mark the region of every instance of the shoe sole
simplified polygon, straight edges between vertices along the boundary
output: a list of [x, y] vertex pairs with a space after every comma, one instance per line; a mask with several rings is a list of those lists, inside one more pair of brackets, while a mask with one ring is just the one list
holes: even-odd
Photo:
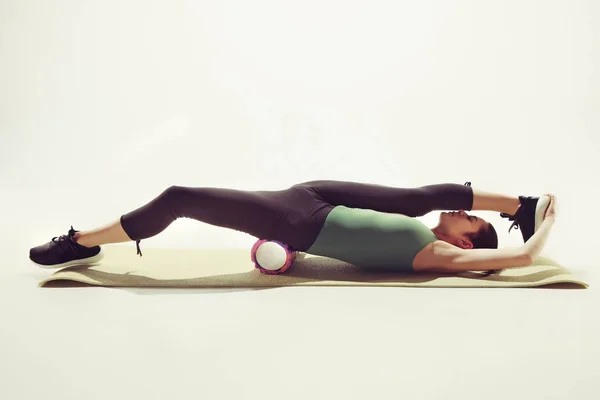
[[545, 213], [550, 203], [550, 197], [548, 196], [543, 196], [539, 198], [539, 199], [536, 206], [535, 219], [534, 233], [537, 232], [541, 225], [544, 219]]
[[61, 268], [78, 265], [89, 265], [98, 263], [101, 259], [105, 258], [102, 250], [97, 254], [97, 255], [83, 259], [79, 259], [60, 264], [49, 265], [45, 265], [37, 263], [33, 261], [32, 262], [36, 265], [41, 268], [48, 269], [56, 269]]

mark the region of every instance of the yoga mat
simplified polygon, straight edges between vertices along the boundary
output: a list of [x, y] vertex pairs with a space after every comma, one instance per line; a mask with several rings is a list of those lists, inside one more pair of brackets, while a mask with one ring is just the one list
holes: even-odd
[[533, 266], [508, 269], [486, 277], [480, 272], [467, 272], [456, 274], [379, 272], [365, 270], [339, 260], [303, 253], [299, 253], [296, 261], [286, 273], [281, 275], [265, 275], [256, 270], [250, 258], [250, 251], [242, 249], [145, 249], [142, 257], [137, 256], [133, 247], [110, 245], [103, 247], [105, 257], [98, 264], [92, 265], [71, 266], [58, 271], [38, 284], [47, 287], [60, 282], [76, 282], [91, 285], [111, 287], [155, 287], [172, 288], [229, 287], [244, 288], [298, 286], [365, 286], [495, 288], [536, 287], [561, 284], [556, 287], [587, 288], [588, 284], [578, 279], [564, 267], [547, 257], [540, 257]]

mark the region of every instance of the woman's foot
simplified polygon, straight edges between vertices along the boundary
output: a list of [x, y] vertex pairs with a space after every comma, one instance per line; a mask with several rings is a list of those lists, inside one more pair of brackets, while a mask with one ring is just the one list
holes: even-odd
[[540, 197], [523, 196], [519, 196], [520, 205], [516, 213], [512, 215], [505, 213], [500, 214], [502, 218], [507, 218], [511, 221], [513, 221], [509, 229], [509, 233], [513, 228], [521, 230], [524, 242], [527, 242], [539, 228], [544, 219], [544, 216], [547, 208], [550, 203], [550, 197], [545, 195]]
[[52, 238], [52, 240], [44, 244], [30, 249], [30, 260], [42, 268], [61, 268], [76, 265], [84, 265], [98, 263], [103, 257], [100, 246], [88, 247], [79, 244], [74, 238], [75, 233], [78, 232], [71, 227], [67, 234]]

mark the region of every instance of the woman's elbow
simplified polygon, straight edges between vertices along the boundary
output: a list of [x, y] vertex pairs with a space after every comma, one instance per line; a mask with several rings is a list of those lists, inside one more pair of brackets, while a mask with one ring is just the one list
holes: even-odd
[[522, 257], [524, 265], [522, 266], [529, 266], [533, 265], [535, 261], [534, 257], [530, 254], [526, 252], [525, 252]]

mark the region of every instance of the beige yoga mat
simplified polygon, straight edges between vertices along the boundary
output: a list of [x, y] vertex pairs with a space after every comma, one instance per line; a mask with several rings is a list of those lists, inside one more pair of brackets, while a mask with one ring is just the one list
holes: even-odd
[[242, 249], [145, 249], [142, 257], [137, 256], [133, 248], [125, 246], [113, 245], [103, 247], [105, 257], [98, 265], [72, 266], [58, 271], [44, 281], [40, 282], [40, 286], [55, 286], [59, 283], [71, 282], [110, 287], [162, 287], [166, 288], [233, 287], [242, 288], [300, 286], [384, 286], [407, 287], [456, 287], [467, 288], [536, 287], [552, 285], [556, 287], [587, 288], [587, 284], [577, 278], [565, 268], [549, 258], [539, 258], [534, 266], [504, 270], [499, 273], [485, 276], [478, 272], [468, 272], [457, 274], [379, 272], [368, 271], [338, 260], [303, 253], [299, 253], [296, 262], [284, 275], [265, 275], [256, 270], [250, 259], [250, 251]]

